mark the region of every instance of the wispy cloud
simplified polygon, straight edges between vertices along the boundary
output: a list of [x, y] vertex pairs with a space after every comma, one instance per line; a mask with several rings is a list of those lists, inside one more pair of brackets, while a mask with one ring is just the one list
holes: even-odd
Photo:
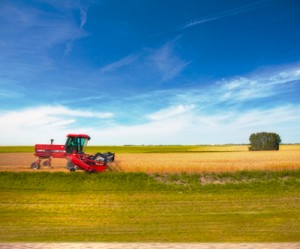
[[156, 86], [166, 82], [171, 81], [179, 77], [184, 70], [190, 63], [181, 58], [176, 52], [175, 45], [176, 41], [171, 40], [158, 47], [152, 48], [141, 48], [138, 52], [131, 53], [120, 59], [107, 64], [98, 69], [96, 73], [92, 77], [91, 81], [101, 82], [102, 85], [108, 83], [110, 87], [114, 84], [120, 85], [125, 85], [129, 88], [139, 90], [143, 87], [147, 87]]
[[188, 65], [190, 63], [183, 60], [177, 55], [176, 54], [174, 50], [174, 41], [172, 41], [167, 43], [163, 46], [157, 50], [153, 51], [152, 55], [150, 56], [149, 60], [152, 64], [155, 70], [156, 70], [160, 73], [161, 77], [161, 81], [167, 81], [172, 79], [179, 75]]
[[7, 41], [18, 41], [18, 43], [14, 42], [6, 45], [12, 45], [21, 48], [35, 49], [42, 48], [46, 48], [65, 41], [71, 37], [81, 37], [83, 34], [76, 25], [75, 21], [71, 18], [63, 11], [56, 13], [51, 13], [25, 5], [6, 2], [1, 4], [1, 22], [0, 29], [6, 32], [4, 34]]
[[298, 64], [282, 70], [281, 68], [276, 69], [272, 72], [262, 72], [253, 74], [253, 75], [224, 80], [217, 83], [219, 87], [217, 92], [219, 96], [222, 101], [245, 101], [274, 96], [279, 94], [283, 94], [294, 90], [292, 86], [300, 83], [300, 67]]
[[179, 30], [186, 29], [191, 27], [200, 25], [205, 23], [214, 21], [225, 18], [231, 16], [237, 15], [242, 13], [251, 11], [258, 7], [263, 3], [267, 1], [265, 0], [257, 2], [256, 2], [246, 5], [236, 8], [224, 11], [208, 16], [203, 17], [188, 21], [188, 22], [178, 27]]
[[80, 28], [82, 29], [86, 23], [87, 19], [87, 16], [88, 6], [81, 6], [79, 7], [80, 13]]
[[139, 56], [140, 55], [131, 54], [117, 61], [110, 64], [106, 65], [99, 70], [101, 73], [105, 73], [114, 72], [114, 71], [127, 66], [131, 64], [137, 60]]
[[[209, 85], [203, 86], [195, 81], [191, 88], [176, 88], [150, 92], [144, 95], [141, 95], [132, 100], [148, 106], [150, 101], [154, 102], [163, 109], [169, 106], [178, 106], [182, 105], [187, 106], [192, 106], [196, 109], [201, 109], [208, 112], [218, 112], [219, 109], [234, 108], [240, 108], [245, 109], [252, 108], [251, 103], [255, 103], [255, 105], [264, 108], [270, 104], [275, 105], [282, 102], [285, 98], [285, 103], [290, 103], [291, 100], [281, 96], [287, 95], [294, 95], [298, 92], [294, 89], [299, 89], [300, 85], [300, 78], [299, 74], [300, 66], [297, 64], [284, 69], [278, 68], [269, 69], [265, 71], [259, 70], [248, 75], [244, 75], [225, 79], [210, 83]], [[284, 75], [284, 77], [280, 76], [277, 75]]]
[[263, 83], [263, 82], [251, 79], [245, 77], [241, 77], [241, 78], [229, 80], [230, 81], [223, 81], [222, 83], [218, 83], [220, 87], [218, 92], [219, 96], [218, 96], [221, 101], [238, 102], [250, 100], [257, 99], [270, 96], [274, 94], [272, 87]]
[[300, 64], [295, 64], [297, 65], [286, 66], [282, 68], [277, 68], [279, 69], [275, 72], [267, 72], [262, 74], [264, 75], [260, 75], [260, 78], [264, 81], [266, 85], [276, 85], [289, 84], [292, 82], [296, 81], [300, 81]]
[[49, 70], [53, 70], [56, 66], [55, 58], [49, 56], [49, 51], [55, 50], [58, 51], [67, 43], [66, 52], [72, 51], [72, 44], [67, 42], [71, 40], [77, 39], [86, 35], [84, 31], [79, 28], [72, 16], [65, 13], [72, 10], [64, 9], [60, 9], [55, 12], [48, 12], [41, 8], [37, 8], [28, 5], [24, 2], [20, 2], [0, 1], [0, 30], [1, 34], [0, 51], [0, 63], [5, 66], [0, 68], [0, 78], [6, 78], [20, 80], [24, 81]]
[[[290, 67], [284, 69], [284, 77], [286, 81], [282, 79], [278, 80], [277, 75], [282, 75], [283, 69], [279, 68], [275, 68], [265, 71], [257, 71], [250, 74], [237, 77], [229, 78], [214, 82], [203, 86], [197, 82], [193, 83], [191, 88], [186, 87], [184, 88], [179, 87], [170, 89], [160, 90], [154, 90], [141, 94], [132, 95], [122, 98], [114, 99], [112, 102], [120, 112], [125, 112], [129, 109], [133, 112], [145, 113], [143, 120], [153, 117], [153, 119], [165, 116], [171, 115], [173, 112], [187, 110], [191, 108], [195, 111], [201, 111], [204, 113], [216, 113], [222, 110], [233, 112], [251, 109], [253, 105], [262, 109], [284, 103], [289, 103], [292, 101], [291, 97], [296, 94], [300, 86], [299, 65], [290, 65]], [[106, 105], [110, 106], [110, 100], [106, 100]], [[295, 95], [293, 100], [296, 101]], [[285, 96], [289, 96], [287, 99]]]
[[162, 109], [156, 112], [149, 115], [148, 116], [149, 119], [152, 120], [156, 121], [166, 119], [173, 117], [181, 116], [185, 114], [190, 113], [194, 106], [190, 105], [179, 105], [177, 106], [172, 106], [165, 109]]
[[[124, 126], [117, 123], [110, 128], [95, 132], [96, 136], [101, 136], [103, 141], [120, 143], [144, 143], [155, 144], [159, 141], [164, 144], [185, 143], [247, 143], [250, 133], [261, 131], [271, 131], [278, 132], [282, 137], [284, 142], [298, 142], [300, 135], [295, 133], [296, 126], [300, 121], [300, 105], [296, 103], [291, 104], [289, 100], [285, 104], [279, 96], [292, 91], [300, 79], [298, 75], [299, 67], [295, 65], [284, 71], [284, 77], [286, 81], [275, 76], [283, 75], [281, 69], [276, 68], [271, 72], [258, 72], [248, 76], [220, 81], [204, 89], [175, 89], [149, 93], [143, 96], [137, 96], [133, 102], [138, 102], [140, 107], [144, 105], [144, 122], [140, 124]], [[159, 103], [160, 108], [147, 114], [148, 102]], [[270, 103], [260, 102], [259, 99], [270, 99]], [[277, 83], [285, 87], [279, 89]], [[136, 134], [133, 139], [129, 134]]]
[[19, 98], [24, 96], [24, 94], [15, 90], [12, 90], [0, 89], [0, 97], [4, 99], [10, 98], [11, 99]]
[[[116, 119], [114, 125], [99, 131], [93, 131], [95, 137], [101, 137], [104, 143], [129, 144], [127, 143], [145, 144], [204, 143], [208, 144], [215, 143], [248, 143], [249, 135], [254, 132], [265, 131], [279, 132], [284, 142], [299, 142], [300, 134], [296, 132], [296, 127], [300, 120], [300, 103], [282, 102], [281, 96], [286, 93], [290, 93], [298, 85], [299, 75], [298, 77], [299, 66], [293, 65], [283, 71], [279, 67], [267, 72], [263, 71], [255, 72], [250, 75], [221, 80], [205, 88], [194, 89], [173, 89], [150, 92], [146, 94], [132, 97], [131, 103], [139, 103], [140, 115], [144, 117], [143, 122], [138, 124], [122, 125]], [[285, 82], [282, 76], [280, 80], [275, 75], [284, 75]], [[153, 111], [152, 107], [155, 102], [157, 109]], [[259, 99], [270, 100], [262, 103]], [[279, 83], [281, 87], [277, 88]], [[127, 105], [124, 105], [125, 110]]]
[[74, 34], [74, 35], [67, 43], [65, 47], [64, 53], [64, 57], [68, 55], [72, 52], [73, 46], [74, 41], [79, 37], [81, 37], [77, 35], [84, 32], [82, 32], [82, 31], [87, 21], [87, 13], [89, 6], [90, 5], [85, 5], [79, 4], [80, 19], [79, 29], [78, 34]]
[[[148, 92], [140, 95], [101, 100], [99, 105], [102, 109], [112, 111], [100, 112], [90, 111], [96, 108], [94, 102], [87, 110], [68, 108], [64, 106], [50, 106], [36, 107], [12, 111], [1, 112], [0, 129], [6, 131], [2, 141], [9, 141], [13, 144], [21, 143], [33, 144], [39, 142], [48, 141], [51, 137], [64, 140], [66, 134], [70, 132], [86, 132], [93, 137], [92, 144], [203, 144], [226, 143], [247, 143], [251, 132], [270, 131], [279, 133], [284, 142], [299, 142], [300, 136], [298, 124], [300, 123], [300, 101], [280, 98], [284, 93], [293, 94], [292, 90], [300, 87], [299, 83], [300, 77], [298, 65], [291, 65], [286, 68], [275, 68], [271, 70], [254, 72], [250, 75], [245, 75], [231, 79], [224, 79], [208, 86], [189, 89], [172, 89]], [[9, 138], [14, 133], [14, 139]], [[31, 130], [35, 130], [34, 135]]]

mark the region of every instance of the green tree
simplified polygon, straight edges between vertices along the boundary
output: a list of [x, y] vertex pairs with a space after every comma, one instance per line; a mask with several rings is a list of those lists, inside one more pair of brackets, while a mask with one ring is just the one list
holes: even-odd
[[275, 133], [261, 132], [259, 133], [255, 133], [251, 134], [249, 139], [250, 141], [250, 145], [249, 150], [251, 151], [270, 150], [279, 150], [279, 144], [281, 143], [281, 139], [279, 135]]

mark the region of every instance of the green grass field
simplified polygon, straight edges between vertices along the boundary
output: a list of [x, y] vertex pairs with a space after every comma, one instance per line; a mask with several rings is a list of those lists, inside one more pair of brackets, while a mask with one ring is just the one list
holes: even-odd
[[109, 173], [97, 174], [75, 173], [49, 173], [45, 172], [25, 173], [4, 172], [0, 173], [0, 241], [93, 241], [144, 242], [148, 241], [165, 242], [290, 242], [299, 241], [300, 235], [300, 171], [287, 171], [271, 172], [253, 171], [249, 172], [223, 173], [219, 174], [161, 174], [149, 175], [142, 173]]
[[[91, 153], [104, 152], [109, 151], [117, 153], [175, 153], [198, 152], [237, 152], [248, 151], [249, 145], [243, 144], [245, 145], [144, 145], [146, 146], [138, 145], [116, 146], [87, 146], [86, 153]], [[34, 153], [34, 146], [0, 146], [0, 153]], [[293, 145], [280, 145], [280, 148], [284, 148], [286, 150], [295, 150], [293, 149], [299, 150], [300, 146], [298, 143]]]
[[[88, 146], [86, 149], [86, 153], [92, 153], [109, 151], [117, 153], [164, 153], [187, 152], [208, 152], [229, 151], [241, 151], [248, 150], [248, 145], [173, 145], [153, 146], [149, 145], [145, 146], [139, 146]], [[33, 153], [34, 151], [34, 146], [0, 146], [0, 153], [11, 153], [24, 152]]]
[[34, 146], [0, 146], [0, 153], [21, 153], [19, 152], [26, 153], [30, 153], [34, 152]]

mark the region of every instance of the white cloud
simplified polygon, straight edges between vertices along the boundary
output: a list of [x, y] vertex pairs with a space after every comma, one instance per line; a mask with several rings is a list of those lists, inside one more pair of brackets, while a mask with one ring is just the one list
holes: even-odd
[[[267, 73], [263, 72], [259, 74], [223, 80], [218, 82], [218, 90], [209, 89], [212, 93], [216, 97], [223, 101], [239, 102], [244, 101], [257, 99], [269, 97], [284, 93], [285, 92], [292, 91], [292, 89], [287, 86], [296, 82], [300, 82], [299, 66], [295, 66], [290, 68], [283, 71], [279, 69], [273, 69], [273, 71]], [[285, 88], [279, 88], [279, 85], [286, 86]]]
[[169, 118], [178, 116], [183, 115], [190, 112], [194, 107], [195, 106], [189, 105], [177, 105], [179, 106], [174, 106], [164, 109], [158, 111], [147, 116], [151, 120], [160, 120], [167, 119]]
[[[99, 118], [111, 117], [113, 114], [106, 114], [73, 110], [63, 107], [45, 107], [29, 109], [14, 112], [2, 113], [0, 120], [0, 129], [4, 131], [1, 137], [1, 144], [8, 145], [47, 143], [51, 138], [55, 139], [56, 143], [64, 143], [65, 137], [68, 133], [86, 133], [92, 136], [91, 144], [100, 145], [147, 144], [200, 144], [231, 143], [248, 143], [248, 139], [251, 133], [255, 132], [264, 131], [277, 132], [282, 138], [283, 142], [299, 142], [300, 138], [300, 133], [295, 132], [300, 121], [300, 106], [294, 106], [290, 105], [263, 110], [235, 111], [228, 112], [222, 111], [212, 114], [206, 114], [190, 106], [180, 105], [163, 109], [155, 113], [148, 115], [148, 121], [142, 124], [130, 125], [129, 126], [113, 123], [108, 126], [103, 127], [92, 125], [88, 122], [78, 122], [78, 118], [82, 117]], [[166, 111], [169, 110], [170, 114]]]
[[2, 135], [2, 144], [27, 144], [38, 143], [40, 139], [43, 141], [48, 140], [53, 137], [60, 138], [58, 135], [61, 134], [61, 138], [64, 138], [66, 134], [75, 130], [81, 131], [88, 130], [88, 123], [85, 128], [83, 121], [78, 124], [80, 118], [101, 119], [111, 118], [114, 114], [106, 112], [104, 113], [79, 110], [72, 110], [62, 106], [41, 106], [43, 107], [30, 108], [14, 111], [2, 112], [0, 119], [0, 130], [5, 131]]
[[300, 79], [300, 67], [298, 64], [298, 66], [294, 68], [284, 69], [286, 70], [281, 70], [278, 72], [266, 76], [266, 80], [267, 84], [273, 85], [282, 84], [287, 84], [294, 81], [299, 81]]
[[[146, 122], [142, 124], [127, 126], [117, 124], [101, 131], [95, 131], [95, 137], [102, 137], [100, 143], [119, 144], [159, 144], [202, 143], [206, 144], [215, 143], [248, 143], [249, 135], [254, 132], [264, 131], [277, 132], [285, 143], [300, 142], [299, 124], [300, 120], [300, 106], [296, 104], [286, 104], [290, 101], [282, 102], [281, 95], [293, 91], [299, 77], [297, 67], [292, 67], [283, 74], [281, 69], [273, 68], [273, 71], [268, 73], [262, 72], [247, 76], [224, 80], [203, 89], [192, 89], [183, 91], [178, 89], [149, 93], [141, 99], [137, 97], [131, 101], [141, 103], [155, 102], [166, 103], [158, 111], [142, 114], [145, 118]], [[279, 81], [276, 75], [280, 75], [281, 79]], [[279, 97], [280, 101], [276, 102]]]
[[[4, 112], [0, 113], [0, 128], [3, 132], [1, 144], [31, 144], [47, 142], [52, 138], [64, 144], [66, 134], [79, 132], [88, 134], [92, 136], [91, 144], [204, 144], [227, 143], [247, 143], [250, 134], [254, 132], [266, 131], [279, 133], [284, 143], [300, 142], [299, 126], [300, 122], [300, 105], [285, 98], [275, 101], [285, 93], [289, 93], [298, 86], [299, 69], [295, 67], [288, 70], [275, 70], [271, 73], [263, 73], [223, 80], [205, 88], [191, 89], [175, 89], [152, 92], [132, 97], [114, 99], [109, 106], [109, 101], [102, 101], [103, 109], [114, 110], [122, 115], [115, 115], [110, 112], [96, 112], [88, 110], [73, 109], [62, 106], [45, 106]], [[86, 99], [92, 98], [99, 98], [91, 96]], [[129, 119], [130, 124], [125, 124]], [[284, 78], [289, 82], [284, 82]]]
[[262, 89], [267, 87], [262, 83], [252, 79], [244, 77], [241, 77], [241, 78], [229, 80], [230, 81], [225, 81], [221, 83], [220, 92], [220, 96], [223, 101], [226, 100], [230, 100], [237, 101], [253, 99], [265, 97], [273, 93], [269, 91], [263, 91]]
[[300, 138], [299, 132], [297, 137], [292, 136], [286, 131], [290, 128], [291, 130], [295, 129], [295, 124], [300, 123], [300, 106], [294, 107], [288, 105], [283, 107], [265, 110], [255, 110], [242, 112], [226, 113], [220, 113], [209, 115], [192, 111], [187, 116], [185, 112], [179, 113], [174, 116], [171, 115], [162, 119], [150, 120], [148, 123], [130, 126], [116, 125], [105, 129], [92, 131], [93, 141], [94, 144], [204, 144], [227, 143], [248, 143], [250, 134], [254, 132], [264, 131], [277, 132], [282, 138], [283, 142], [299, 142]]
[[[139, 103], [139, 108], [144, 102], [146, 107], [142, 108], [145, 123], [127, 126], [117, 124], [101, 131], [95, 131], [95, 137], [101, 137], [98, 143], [121, 144], [165, 144], [196, 143], [248, 143], [249, 135], [254, 132], [265, 131], [272, 131], [280, 134], [284, 142], [300, 142], [299, 128], [296, 127], [300, 122], [300, 105], [289, 103], [288, 99], [282, 102], [281, 96], [292, 91], [297, 83], [299, 70], [297, 66], [292, 67], [283, 74], [281, 69], [273, 68], [272, 72], [261, 72], [246, 76], [223, 80], [205, 88], [194, 89], [175, 89], [149, 93], [143, 96], [134, 97], [131, 101]], [[159, 102], [161, 109], [147, 114], [147, 105], [152, 102]], [[281, 75], [280, 88], [278, 84], [278, 77], [271, 76]], [[284, 82], [283, 77], [289, 81]]]

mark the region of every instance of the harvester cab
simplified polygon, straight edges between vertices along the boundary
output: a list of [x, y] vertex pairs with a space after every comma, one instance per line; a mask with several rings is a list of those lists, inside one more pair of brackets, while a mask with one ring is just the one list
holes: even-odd
[[66, 154], [84, 154], [85, 149], [90, 138], [88, 135], [82, 134], [71, 134], [67, 135], [67, 140], [65, 146]]

